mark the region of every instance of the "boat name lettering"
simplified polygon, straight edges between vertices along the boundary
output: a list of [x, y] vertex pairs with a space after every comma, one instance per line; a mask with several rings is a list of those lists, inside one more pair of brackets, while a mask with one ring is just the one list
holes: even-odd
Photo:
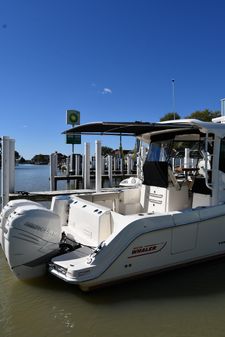
[[221, 241], [217, 243], [220, 245], [225, 244], [225, 241]]
[[150, 252], [154, 250], [156, 250], [157, 246], [155, 245], [151, 245], [153, 246], [147, 246], [134, 248], [132, 251], [132, 254], [137, 254], [146, 252]]
[[132, 250], [131, 256], [128, 256], [128, 258], [131, 258], [146, 255], [155, 253], [161, 251], [165, 246], [167, 242], [163, 242], [155, 244], [154, 244], [143, 246], [134, 247]]

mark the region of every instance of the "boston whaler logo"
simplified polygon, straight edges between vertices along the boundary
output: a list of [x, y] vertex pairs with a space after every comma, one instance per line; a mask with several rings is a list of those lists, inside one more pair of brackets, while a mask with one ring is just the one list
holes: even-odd
[[158, 243], [149, 245], [134, 247], [131, 254], [128, 258], [132, 258], [151, 254], [156, 253], [162, 250], [165, 246], [167, 242], [160, 242], [162, 243]]

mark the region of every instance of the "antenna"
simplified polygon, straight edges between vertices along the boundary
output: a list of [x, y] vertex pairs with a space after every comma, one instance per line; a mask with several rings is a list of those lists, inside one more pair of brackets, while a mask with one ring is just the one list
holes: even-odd
[[176, 80], [172, 79], [172, 108], [174, 119], [175, 121], [175, 81]]

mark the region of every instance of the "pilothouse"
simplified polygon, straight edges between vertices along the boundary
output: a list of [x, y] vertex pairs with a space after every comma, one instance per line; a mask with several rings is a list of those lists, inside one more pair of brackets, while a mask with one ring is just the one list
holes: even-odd
[[82, 290], [88, 290], [108, 284], [167, 269], [225, 255], [225, 129], [224, 118], [220, 117], [219, 122], [204, 122], [196, 120], [181, 120], [157, 123], [95, 123], [79, 125], [66, 133], [131, 135], [148, 144], [149, 150], [143, 168], [143, 181], [128, 187], [113, 188], [106, 191], [54, 197], [50, 211], [39, 204], [26, 200], [10, 201], [4, 208], [1, 215], [0, 232], [1, 245], [12, 271], [19, 279], [30, 279], [44, 274], [48, 270], [52, 274], [66, 282], [78, 285]]

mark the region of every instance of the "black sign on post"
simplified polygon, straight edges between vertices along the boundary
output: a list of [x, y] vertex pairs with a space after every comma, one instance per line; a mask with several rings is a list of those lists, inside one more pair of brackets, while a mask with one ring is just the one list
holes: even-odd
[[66, 137], [66, 144], [81, 144], [81, 135], [79, 134], [67, 134]]
[[[75, 170], [75, 163], [73, 158], [74, 156], [74, 145], [77, 144], [81, 144], [81, 135], [79, 134], [75, 134], [71, 133], [66, 135], [66, 144], [72, 144], [72, 151], [71, 160], [70, 173], [73, 174], [74, 174]], [[66, 113], [66, 123], [72, 125], [73, 127], [76, 125], [80, 125], [80, 112], [76, 110], [67, 110]]]

